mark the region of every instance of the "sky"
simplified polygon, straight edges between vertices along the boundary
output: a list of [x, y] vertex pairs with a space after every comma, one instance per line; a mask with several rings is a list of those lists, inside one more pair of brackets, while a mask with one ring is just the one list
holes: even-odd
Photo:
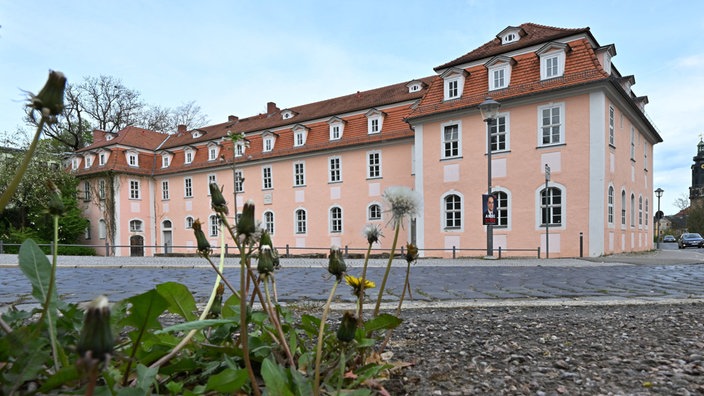
[[227, 121], [228, 114], [243, 118], [265, 112], [267, 102], [274, 102], [282, 109], [433, 75], [433, 68], [454, 59], [493, 39], [502, 29], [528, 22], [566, 28], [589, 28], [600, 45], [615, 44], [617, 53], [612, 62], [622, 75], [635, 75], [634, 93], [650, 98], [645, 112], [657, 128], [664, 142], [654, 146], [653, 171], [654, 187], [664, 189], [660, 208], [668, 215], [676, 213], [675, 199], [689, 196], [692, 160], [704, 126], [704, 2], [697, 0], [665, 1], [595, 0], [588, 2], [457, 0], [256, 1], [226, 0], [158, 0], [142, 1], [64, 0], [0, 1], [0, 133], [15, 133], [19, 128], [28, 131], [22, 120], [25, 91], [39, 92], [50, 70], [62, 71], [71, 83], [79, 84], [85, 77], [113, 76], [129, 89], [138, 91], [147, 104], [173, 108], [194, 101], [213, 124]]

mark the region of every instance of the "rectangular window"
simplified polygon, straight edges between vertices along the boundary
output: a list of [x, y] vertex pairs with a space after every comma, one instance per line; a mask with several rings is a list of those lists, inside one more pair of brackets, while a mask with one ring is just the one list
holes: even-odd
[[296, 219], [296, 234], [305, 234], [307, 231], [307, 215], [305, 210], [301, 209], [300, 209], [295, 212]]
[[498, 89], [505, 88], [507, 84], [506, 83], [506, 68], [498, 68], [500, 69], [495, 69], [491, 71], [492, 78], [491, 83], [490, 89], [495, 90], [493, 89]]
[[238, 193], [244, 192], [243, 184], [244, 180], [243, 174], [241, 170], [236, 170], [235, 173], [235, 191]]
[[186, 198], [190, 198], [193, 196], [192, 192], [193, 194], [192, 178], [188, 177], [187, 176], [184, 180], [184, 195]]
[[548, 220], [549, 224], [558, 226], [562, 224], [562, 193], [560, 189], [553, 187], [551, 187], [546, 190], [544, 189], [541, 193], [541, 225], [544, 226]]
[[644, 164], [644, 169], [647, 170], [648, 168], [648, 143], [646, 142], [644, 142], [643, 148], [644, 160], [643, 158]]
[[217, 184], [216, 175], [214, 174], [209, 174], [208, 177], [208, 186], [213, 183]]
[[333, 207], [330, 211], [330, 233], [342, 233], [342, 209], [338, 207]]
[[185, 163], [188, 164], [192, 163], [193, 159], [193, 152], [189, 150], [185, 152]]
[[339, 125], [334, 125], [330, 127], [330, 139], [332, 140], [336, 140], [341, 138], [340, 127]]
[[379, 119], [377, 118], [373, 118], [369, 120], [369, 133], [377, 133], [380, 131], [379, 124]]
[[448, 81], [447, 86], [448, 95], [447, 95], [449, 99], [455, 98], [459, 96], [459, 87], [458, 80], [450, 80], [452, 81]]
[[557, 56], [546, 57], [545, 62], [546, 78], [550, 78], [559, 76], [560, 75], [559, 70], [558, 56], [556, 55]]
[[329, 182], [333, 183], [341, 181], [341, 161], [340, 157], [330, 157], [329, 160]]
[[498, 117], [489, 124], [491, 140], [491, 144], [490, 144], [492, 152], [501, 151], [506, 151], [508, 148], [508, 133], [509, 135], [507, 117], [506, 115]]
[[630, 142], [630, 159], [634, 161], [635, 161], [635, 128], [633, 127], [631, 127]]
[[611, 146], [615, 146], [615, 111], [612, 105], [609, 108], [609, 143]]
[[443, 132], [443, 145], [444, 149], [443, 154], [443, 158], [455, 158], [460, 156], [459, 124], [454, 124], [445, 126]]
[[85, 181], [84, 184], [84, 201], [90, 201], [91, 199], [90, 183], [87, 181]]
[[208, 153], [209, 151], [209, 160], [212, 161], [216, 159], [217, 157], [217, 151], [216, 147], [210, 147]]
[[303, 132], [296, 132], [295, 137], [295, 141], [294, 145], [298, 147], [299, 146], [303, 146], [305, 142], [305, 136]]
[[237, 143], [235, 147], [236, 147], [235, 157], [239, 157], [243, 156], [244, 152], [244, 145], [241, 143]]
[[99, 165], [101, 166], [105, 165], [106, 161], [106, 154], [104, 153], [100, 153], [99, 156]]
[[272, 151], [273, 147], [273, 139], [271, 138], [265, 138], [264, 141], [264, 146], [263, 151], [267, 152]]
[[106, 196], [106, 183], [104, 179], [100, 179], [98, 182], [98, 186], [99, 198], [100, 200], [104, 200]]
[[540, 120], [540, 145], [548, 145], [559, 144], [563, 142], [563, 121], [562, 117], [563, 109], [562, 105], [550, 105], [539, 108]]
[[271, 189], [273, 188], [272, 179], [272, 169], [270, 166], [266, 166], [262, 168], [262, 188], [266, 190], [267, 189]]
[[138, 166], [138, 158], [137, 154], [131, 153], [132, 154], [128, 154], [128, 162], [129, 166], [133, 166], [134, 167]]
[[168, 200], [169, 198], [169, 184], [168, 180], [163, 180], [162, 183], [162, 200]]
[[368, 168], [367, 177], [370, 178], [381, 178], [381, 152], [369, 152], [367, 156], [367, 170]]
[[294, 163], [294, 186], [304, 186], [305, 184], [305, 167], [303, 162], [296, 162], [298, 163]]
[[130, 180], [130, 199], [140, 199], [140, 182], [137, 180]]
[[169, 166], [170, 162], [170, 157], [166, 155], [163, 155], [162, 158], [162, 167], [165, 168]]

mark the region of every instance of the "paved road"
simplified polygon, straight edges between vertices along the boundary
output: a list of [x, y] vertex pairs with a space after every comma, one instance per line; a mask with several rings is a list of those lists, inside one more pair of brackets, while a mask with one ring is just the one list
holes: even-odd
[[[606, 303], [622, 300], [654, 301], [704, 299], [704, 249], [681, 250], [665, 245], [662, 250], [641, 254], [620, 255], [587, 259], [512, 259], [492, 260], [470, 259], [453, 260], [425, 259], [412, 266], [410, 279], [414, 302], [429, 305], [446, 302], [529, 302], [577, 300]], [[199, 301], [204, 301], [210, 293], [215, 274], [204, 259], [190, 258], [68, 257], [60, 257], [57, 273], [57, 290], [65, 301], [78, 302], [90, 300], [99, 294], [106, 294], [112, 302], [147, 291], [162, 282], [174, 281], [185, 284]], [[325, 300], [333, 282], [327, 275], [325, 259], [283, 259], [282, 268], [275, 274], [280, 301]], [[12, 304], [32, 303], [31, 286], [17, 266], [17, 256], [0, 254], [0, 307]], [[389, 302], [393, 302], [401, 292], [405, 271], [405, 262], [396, 259], [387, 286]], [[386, 260], [372, 260], [367, 277], [380, 285]], [[233, 286], [238, 287], [239, 269], [233, 258], [228, 260], [224, 273]], [[337, 299], [341, 302], [353, 302], [349, 287], [339, 287]], [[357, 276], [361, 274], [362, 260], [348, 260], [349, 272]], [[376, 296], [375, 288], [369, 295]]]

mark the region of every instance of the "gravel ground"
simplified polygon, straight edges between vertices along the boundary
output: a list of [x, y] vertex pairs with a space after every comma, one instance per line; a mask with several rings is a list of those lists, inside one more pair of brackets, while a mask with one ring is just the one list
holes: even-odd
[[407, 363], [407, 367], [397, 369], [384, 385], [391, 395], [677, 395], [704, 394], [704, 302], [677, 304], [491, 307], [487, 308], [443, 308], [406, 310], [401, 314], [405, 321], [395, 331], [387, 350], [393, 353], [391, 361]]

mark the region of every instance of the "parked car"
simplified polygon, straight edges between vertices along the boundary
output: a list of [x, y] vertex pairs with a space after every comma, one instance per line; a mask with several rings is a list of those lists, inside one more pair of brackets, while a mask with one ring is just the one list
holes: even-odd
[[685, 233], [680, 236], [678, 243], [678, 247], [681, 249], [688, 247], [704, 247], [704, 238], [698, 233]]
[[663, 242], [668, 242], [670, 243], [677, 242], [676, 238], [672, 235], [665, 235], [663, 238]]

